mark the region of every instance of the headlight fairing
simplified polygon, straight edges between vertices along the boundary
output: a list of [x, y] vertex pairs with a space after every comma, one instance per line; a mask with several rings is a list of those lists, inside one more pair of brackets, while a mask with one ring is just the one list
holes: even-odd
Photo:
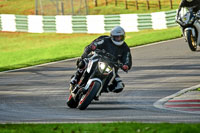
[[99, 62], [98, 64], [98, 68], [100, 72], [106, 75], [110, 73], [112, 70], [112, 68], [107, 64], [103, 62]]
[[182, 26], [183, 24], [184, 26], [190, 24], [192, 24], [193, 23], [195, 18], [193, 18], [195, 17], [190, 15], [193, 15], [189, 12], [188, 12], [183, 16], [181, 18], [182, 22]]

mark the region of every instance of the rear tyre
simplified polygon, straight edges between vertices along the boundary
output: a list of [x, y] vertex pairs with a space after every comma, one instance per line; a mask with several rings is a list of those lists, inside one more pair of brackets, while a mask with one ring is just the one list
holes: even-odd
[[192, 35], [192, 31], [191, 30], [187, 30], [186, 33], [186, 35], [189, 47], [192, 51], [196, 51], [197, 49], [197, 44], [194, 37]]
[[91, 102], [96, 96], [96, 95], [98, 92], [101, 86], [101, 84], [97, 81], [93, 81], [95, 82], [92, 82], [86, 94], [82, 96], [80, 102], [79, 100], [78, 108], [81, 110], [85, 110]]

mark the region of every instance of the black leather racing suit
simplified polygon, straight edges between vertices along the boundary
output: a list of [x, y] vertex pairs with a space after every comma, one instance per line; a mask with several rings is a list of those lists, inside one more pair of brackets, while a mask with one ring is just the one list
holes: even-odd
[[[104, 50], [109, 53], [113, 55], [116, 57], [116, 61], [119, 60], [123, 65], [127, 65], [131, 70], [132, 64], [132, 58], [131, 54], [130, 49], [125, 42], [122, 45], [118, 46], [113, 43], [111, 39], [111, 37], [107, 36], [100, 36], [99, 38], [95, 39], [92, 43], [85, 47], [84, 53], [82, 54], [81, 59], [77, 61], [77, 65], [78, 69], [76, 74], [75, 76], [79, 77], [76, 79], [80, 80], [78, 79], [82, 76], [83, 70], [83, 69], [87, 68], [85, 67], [87, 63], [85, 62], [84, 61], [85, 57], [86, 59], [90, 53], [96, 49]], [[117, 93], [122, 91], [124, 86], [124, 85], [121, 80], [118, 74], [116, 73], [117, 76], [116, 77], [111, 86], [109, 86], [109, 91], [115, 92]]]
[[125, 42], [120, 46], [115, 45], [112, 41], [111, 38], [112, 37], [106, 36], [101, 36], [95, 40], [89, 45], [85, 48], [83, 55], [82, 54], [81, 58], [87, 58], [88, 55], [92, 50], [93, 52], [92, 47], [93, 45], [96, 46], [97, 50], [98, 49], [104, 50], [103, 49], [107, 52], [115, 56], [117, 60], [118, 60], [124, 65], [128, 65], [129, 69], [131, 68], [132, 64], [132, 58], [129, 47], [127, 45]]

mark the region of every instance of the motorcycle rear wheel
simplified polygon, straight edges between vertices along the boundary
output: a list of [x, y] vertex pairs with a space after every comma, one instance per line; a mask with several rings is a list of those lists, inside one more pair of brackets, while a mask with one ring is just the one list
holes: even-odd
[[191, 50], [192, 51], [196, 51], [197, 49], [197, 44], [194, 37], [192, 36], [192, 32], [193, 31], [189, 30], [187, 32], [186, 30], [186, 35], [189, 47]]
[[93, 81], [95, 82], [92, 82], [86, 94], [82, 96], [80, 102], [79, 100], [78, 108], [81, 110], [85, 110], [92, 101], [96, 96], [96, 95], [98, 92], [101, 86], [101, 84], [97, 81]]

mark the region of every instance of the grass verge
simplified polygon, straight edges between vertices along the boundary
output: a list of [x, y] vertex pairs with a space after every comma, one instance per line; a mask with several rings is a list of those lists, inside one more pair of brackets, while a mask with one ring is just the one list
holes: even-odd
[[[80, 56], [83, 53], [84, 47], [100, 35], [101, 34], [67, 34], [45, 33], [42, 34], [38, 33], [20, 33], [0, 32], [0, 71], [4, 71], [14, 69], [26, 67], [50, 62], [55, 61], [67, 59]], [[129, 46], [132, 47], [149, 43], [156, 42], [164, 40], [167, 40], [180, 37], [180, 31], [178, 27], [173, 27], [175, 28], [171, 28], [163, 30], [149, 30], [138, 32], [131, 32], [126, 34], [126, 41]]]
[[79, 124], [75, 123], [71, 124], [1, 124], [0, 127], [0, 132], [7, 133], [46, 133], [96, 133], [130, 133], [128, 132], [135, 133], [196, 133], [200, 131], [200, 124], [180, 124], [182, 123], [177, 124], [163, 123], [155, 124], [139, 123], [135, 123], [132, 122], [128, 123], [95, 123]]

